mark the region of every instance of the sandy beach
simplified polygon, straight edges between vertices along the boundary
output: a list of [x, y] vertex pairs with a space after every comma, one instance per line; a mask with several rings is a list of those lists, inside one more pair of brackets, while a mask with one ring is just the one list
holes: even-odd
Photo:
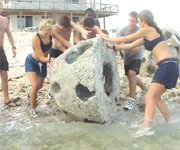
[[[153, 126], [155, 130], [155, 134], [154, 135], [136, 139], [132, 135], [141, 127], [144, 116], [144, 100], [137, 97], [137, 104], [134, 110], [130, 111], [124, 111], [122, 108], [127, 101], [129, 92], [128, 85], [128, 80], [124, 74], [123, 61], [118, 54], [117, 56], [118, 70], [119, 71], [121, 92], [121, 97], [117, 102], [118, 111], [113, 118], [113, 124], [99, 124], [79, 122], [74, 121], [65, 113], [59, 109], [54, 100], [48, 98], [49, 86], [50, 86], [49, 65], [48, 66], [48, 74], [43, 87], [38, 94], [39, 103], [36, 109], [38, 114], [38, 118], [31, 118], [29, 112], [30, 108], [27, 96], [30, 90], [30, 83], [25, 72], [24, 63], [26, 56], [32, 51], [31, 40], [33, 33], [13, 33], [13, 35], [17, 49], [17, 54], [16, 58], [12, 58], [11, 47], [6, 36], [4, 46], [9, 63], [9, 93], [10, 99], [16, 100], [22, 106], [13, 108], [3, 108], [3, 97], [2, 90], [0, 90], [0, 131], [1, 135], [0, 142], [0, 149], [7, 150], [11, 149], [16, 150], [57, 150], [61, 149], [66, 150], [117, 150], [121, 149], [136, 150], [149, 150], [168, 149], [179, 150], [179, 119], [180, 113], [179, 109], [180, 103], [180, 80], [178, 80], [177, 87], [171, 90], [167, 90], [162, 97], [168, 105], [172, 118], [177, 121], [171, 125], [167, 125], [161, 113], [157, 111], [153, 122]], [[147, 71], [146, 63], [149, 64], [154, 64], [149, 60], [142, 64], [140, 75], [138, 75], [147, 86], [150, 85], [153, 75], [151, 70]], [[148, 57], [148, 53], [144, 52], [144, 57]], [[141, 90], [137, 87], [137, 95]]]
[[[3, 95], [1, 89], [0, 96], [0, 105], [1, 109], [0, 114], [0, 120], [5, 122], [9, 120], [16, 119], [29, 118], [29, 102], [27, 99], [27, 95], [30, 90], [30, 83], [25, 72], [24, 65], [25, 59], [28, 54], [32, 51], [31, 40], [33, 33], [24, 32], [20, 33], [13, 33], [14, 40], [17, 48], [17, 56], [13, 59], [12, 56], [11, 47], [8, 41], [7, 37], [5, 38], [4, 47], [9, 63], [9, 73], [8, 71], [9, 79], [9, 93], [10, 99], [16, 99], [22, 106], [14, 108], [3, 109]], [[49, 73], [44, 83], [43, 87], [38, 94], [38, 99], [41, 101], [37, 107], [37, 111], [40, 112], [40, 116], [47, 116], [48, 118], [61, 120], [64, 121], [70, 121], [71, 119], [64, 113], [59, 109], [53, 99], [48, 99], [49, 85]], [[121, 95], [121, 99], [119, 99], [117, 103], [119, 108], [121, 109], [123, 105], [126, 101], [128, 97], [129, 92], [128, 85], [128, 81], [124, 73], [123, 65], [123, 61], [119, 55], [117, 55], [118, 69], [120, 77]], [[163, 96], [164, 100], [175, 103], [180, 103], [180, 80], [178, 80], [177, 87], [171, 90], [167, 90]], [[143, 70], [143, 63], [142, 68], [140, 74], [138, 75], [147, 86], [149, 86], [151, 82], [152, 78], [152, 74], [145, 74], [145, 70]], [[137, 87], [137, 94], [140, 93], [140, 89]], [[138, 97], [136, 101], [143, 102]], [[146, 50], [143, 54], [146, 55]], [[49, 71], [49, 65], [47, 70]]]

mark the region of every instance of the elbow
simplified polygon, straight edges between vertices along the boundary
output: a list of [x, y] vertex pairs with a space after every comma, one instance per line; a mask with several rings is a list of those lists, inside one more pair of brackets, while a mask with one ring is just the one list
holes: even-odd
[[41, 62], [45, 61], [44, 60], [43, 57], [40, 57], [39, 60]]
[[136, 50], [136, 53], [140, 53], [141, 51], [140, 47], [139, 46]]
[[62, 45], [66, 48], [69, 48], [73, 46], [73, 45], [69, 43], [65, 43]]

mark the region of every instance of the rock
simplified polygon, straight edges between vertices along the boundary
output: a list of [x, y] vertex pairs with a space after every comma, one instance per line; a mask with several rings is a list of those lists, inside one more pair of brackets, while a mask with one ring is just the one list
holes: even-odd
[[180, 37], [179, 33], [170, 27], [166, 25], [162, 30], [162, 34], [163, 34], [165, 39], [167, 40], [171, 38], [173, 34], [174, 35], [177, 37], [178, 41], [180, 41]]
[[142, 62], [142, 65], [140, 69], [140, 73], [142, 76], [151, 77], [152, 77], [157, 67], [156, 64], [155, 59], [151, 52], [150, 52], [146, 50], [144, 50]]
[[173, 53], [173, 55], [177, 60], [179, 64], [180, 62], [180, 58], [179, 60], [180, 54], [180, 34], [178, 32], [171, 28], [167, 26], [165, 26], [162, 30], [162, 32], [165, 38]]
[[101, 123], [110, 122], [113, 114], [117, 111], [115, 102], [120, 96], [120, 83], [115, 53], [111, 50], [107, 49], [104, 41], [100, 38], [96, 38], [84, 41], [68, 50], [55, 60], [53, 65], [50, 70], [50, 83], [52, 91], [53, 97], [60, 109], [70, 115], [75, 120]]

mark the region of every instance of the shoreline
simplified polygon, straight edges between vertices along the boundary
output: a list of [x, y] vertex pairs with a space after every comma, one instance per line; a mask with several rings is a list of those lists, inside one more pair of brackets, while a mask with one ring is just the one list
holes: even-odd
[[[20, 100], [17, 102], [21, 103], [21, 106], [13, 108], [13, 107], [3, 110], [3, 105], [4, 97], [3, 99], [2, 89], [0, 89], [0, 119], [3, 123], [14, 119], [20, 122], [24, 118], [30, 118], [29, 110], [30, 108], [28, 104], [27, 97], [28, 92], [29, 94], [30, 88], [30, 83], [25, 72], [24, 66], [24, 62], [26, 57], [32, 50], [31, 42], [31, 38], [34, 33], [19, 34], [18, 32], [17, 37], [15, 33], [13, 36], [14, 37], [17, 49], [17, 54], [16, 58], [12, 58], [12, 52], [8, 50], [10, 49], [10, 45], [7, 39], [5, 39], [4, 48], [5, 49], [7, 58], [9, 62], [8, 80], [9, 88], [9, 98], [12, 99], [17, 98]], [[69, 122], [73, 121], [69, 116], [59, 109], [54, 100], [48, 98], [49, 88], [50, 88], [49, 73], [49, 63], [48, 65], [48, 74], [45, 80], [43, 87], [38, 94], [38, 98], [42, 102], [37, 106], [37, 110], [41, 117], [46, 117], [50, 120], [52, 119], [62, 121]], [[120, 77], [121, 97], [117, 102], [120, 106], [116, 106], [121, 110], [123, 105], [126, 101], [128, 97], [129, 91], [128, 86], [128, 82], [127, 78], [124, 74], [124, 66], [123, 61], [118, 55], [117, 58], [118, 69]], [[163, 96], [163, 98], [166, 102], [170, 102], [180, 104], [180, 80], [179, 78], [175, 89], [167, 90]], [[146, 70], [141, 70], [140, 75], [138, 75], [147, 86], [150, 85], [152, 79], [152, 75], [148, 77], [141, 74]], [[138, 104], [144, 102], [138, 99], [137, 99]], [[140, 93], [140, 87], [137, 88], [137, 93]], [[27, 38], [28, 40], [23, 41]], [[137, 107], [142, 107], [141, 105]]]

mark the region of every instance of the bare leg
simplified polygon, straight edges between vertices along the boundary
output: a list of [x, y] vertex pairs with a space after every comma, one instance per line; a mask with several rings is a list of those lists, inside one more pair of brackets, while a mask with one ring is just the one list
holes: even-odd
[[133, 98], [134, 99], [135, 99], [136, 91], [136, 72], [132, 70], [129, 70], [128, 74], [129, 86], [129, 90], [130, 94], [129, 92], [129, 97]]
[[37, 96], [37, 94], [40, 88], [41, 89], [42, 88], [44, 80], [44, 78], [42, 78], [38, 77], [36, 73], [34, 72], [28, 72], [27, 75], [31, 83], [32, 88], [30, 92], [31, 107], [31, 109], [35, 109], [35, 104]]
[[[143, 128], [148, 128], [152, 126], [152, 122], [155, 112], [155, 106], [157, 105], [161, 112], [167, 121], [168, 120], [170, 119], [170, 114], [166, 105], [164, 102], [162, 104], [161, 96], [166, 90], [164, 86], [165, 85], [162, 85], [158, 83], [151, 83], [151, 85], [148, 91], [145, 96], [146, 105], [145, 110], [145, 118], [143, 126]], [[164, 104], [161, 106], [159, 105]]]
[[137, 85], [142, 89], [140, 90], [147, 91], [147, 88], [144, 84], [139, 77], [136, 76], [136, 81]]
[[128, 75], [129, 85], [129, 89], [130, 93], [129, 96], [134, 99], [135, 99], [136, 91], [136, 85], [138, 85], [142, 90], [147, 91], [147, 87], [145, 86], [141, 80], [141, 79], [136, 76], [136, 72], [132, 70], [129, 70]]
[[11, 107], [19, 106], [21, 105], [18, 105], [15, 103], [11, 101], [10, 103], [9, 99], [9, 95], [8, 82], [8, 76], [7, 71], [0, 71], [1, 79], [2, 90], [4, 95], [4, 97], [5, 101], [4, 99], [5, 104]]
[[162, 99], [158, 99], [160, 100], [156, 101], [156, 104], [158, 108], [163, 115], [166, 121], [166, 122], [170, 121], [170, 116], [171, 118], [170, 113], [167, 106], [163, 100]]
[[9, 100], [9, 96], [8, 85], [8, 76], [7, 71], [0, 71], [1, 79], [2, 90], [4, 95], [5, 102], [6, 104]]

